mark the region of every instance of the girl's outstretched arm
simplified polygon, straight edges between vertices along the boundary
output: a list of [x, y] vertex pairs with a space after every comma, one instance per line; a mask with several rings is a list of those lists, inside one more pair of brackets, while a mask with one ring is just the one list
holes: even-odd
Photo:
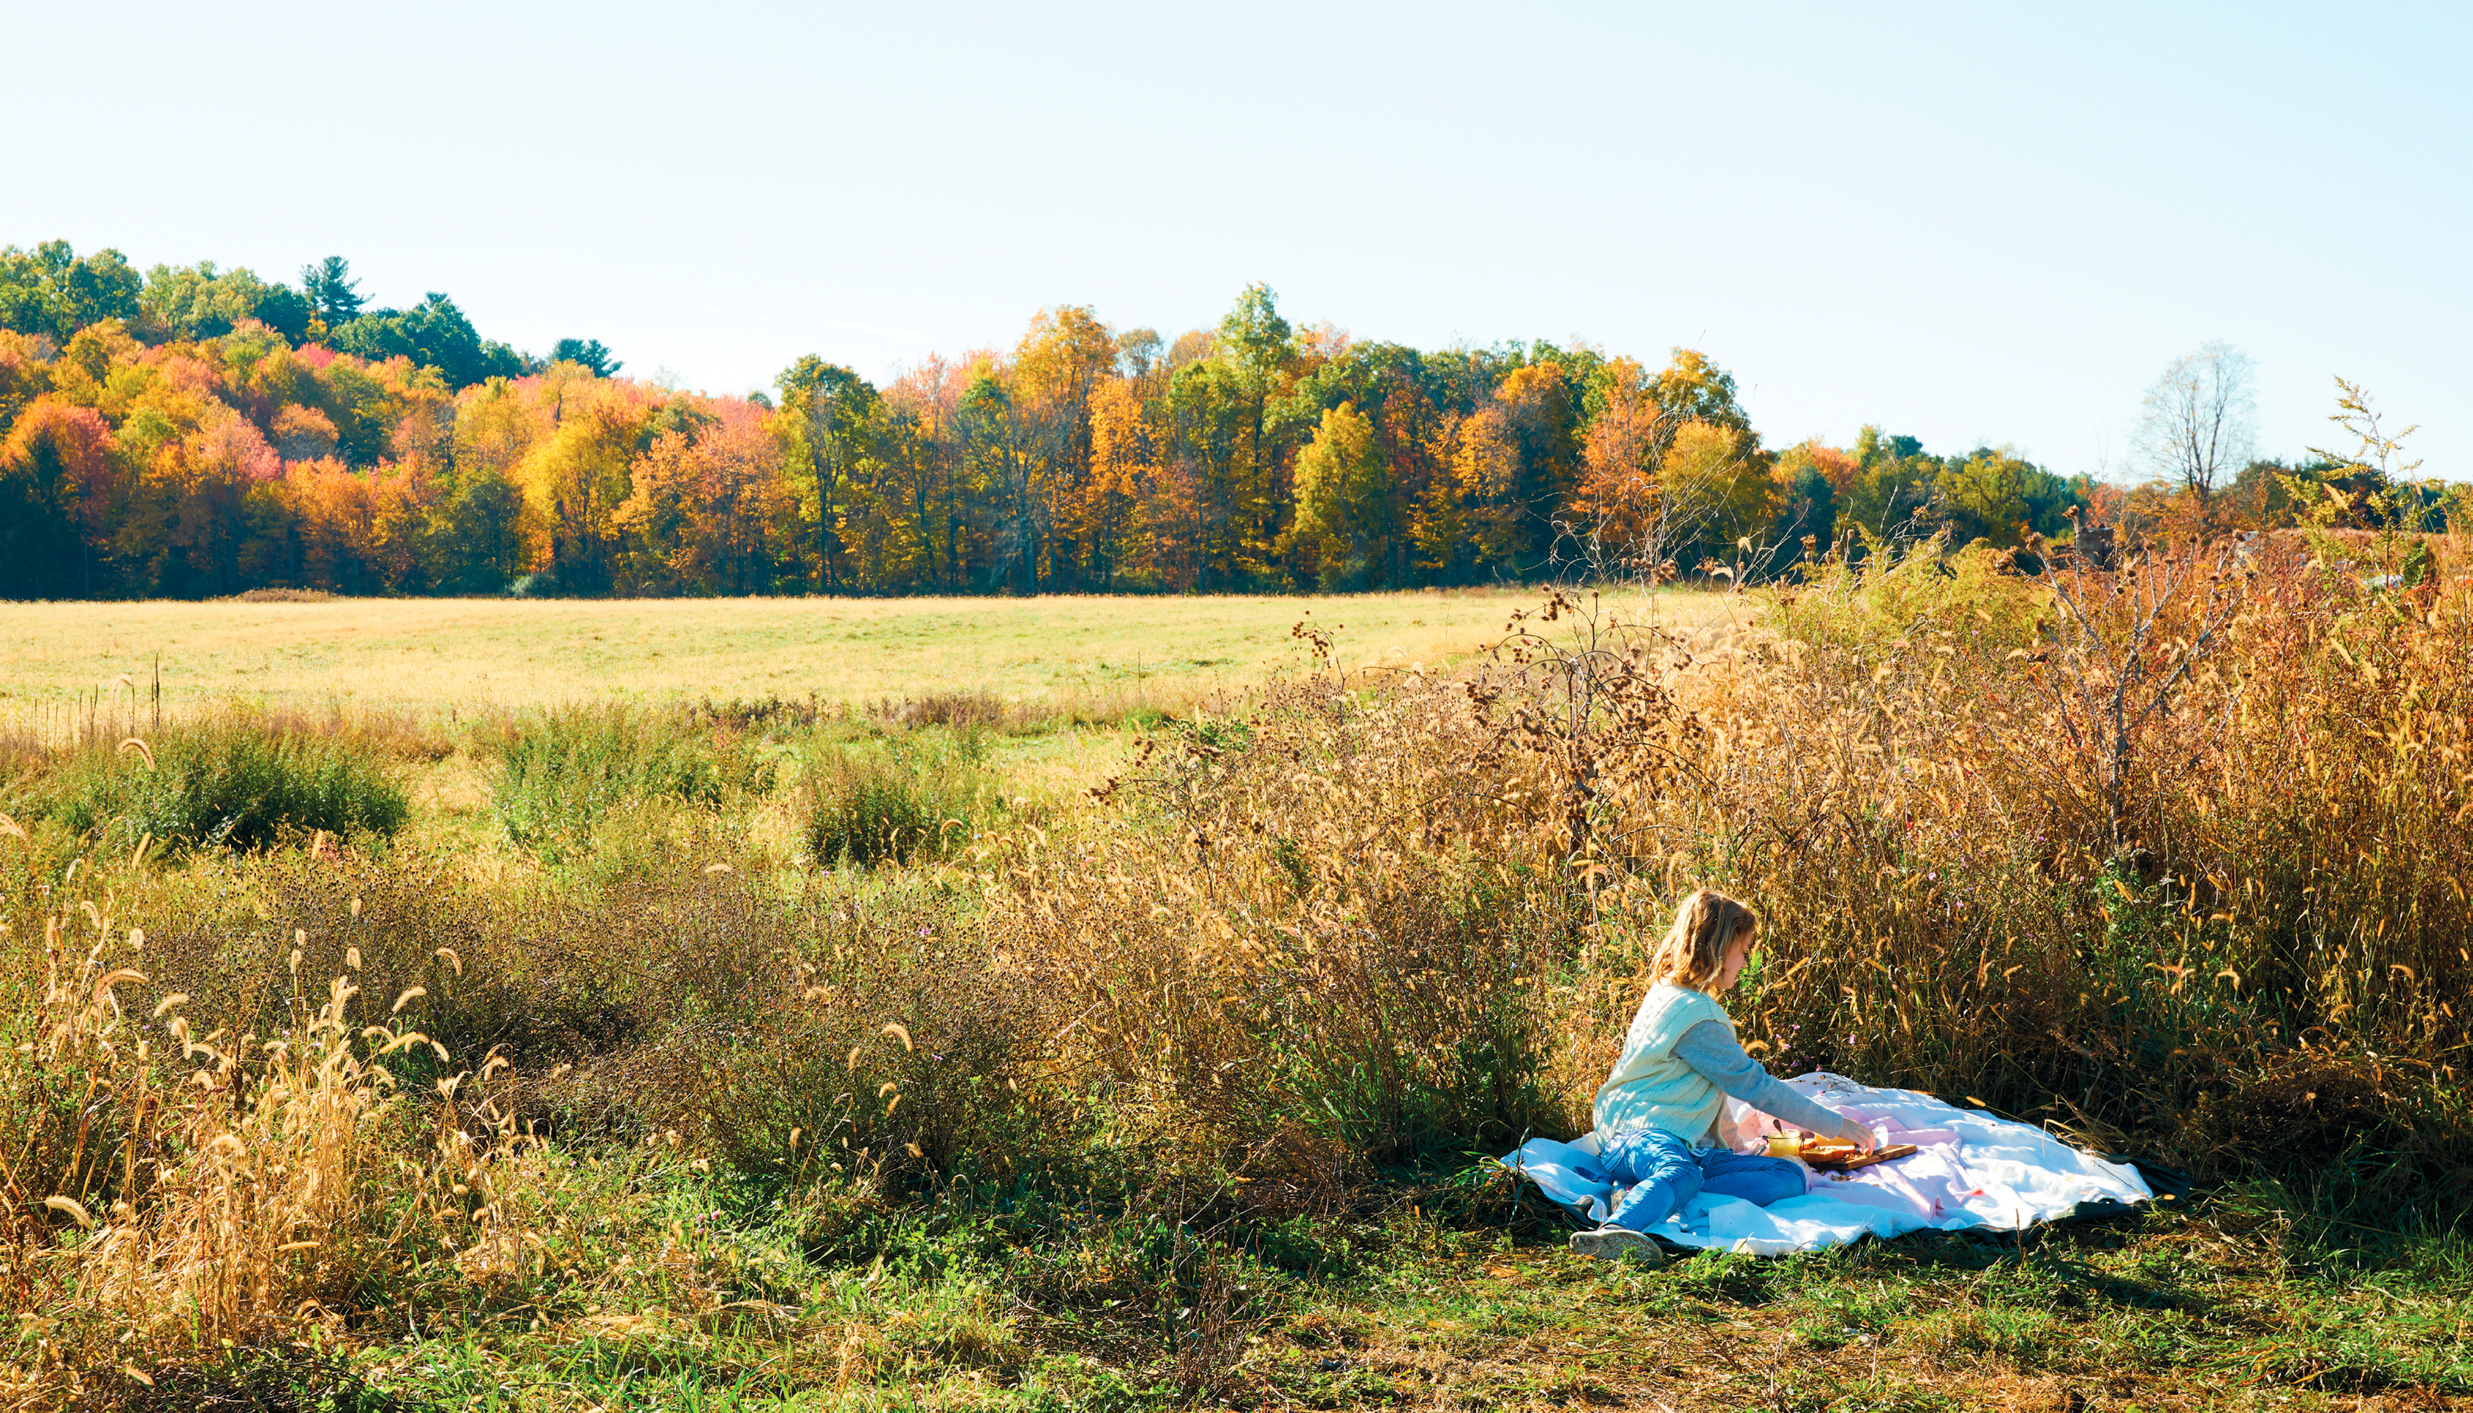
[[1705, 1020], [1691, 1027], [1675, 1044], [1673, 1053], [1727, 1094], [1783, 1122], [1816, 1134], [1840, 1136], [1868, 1154], [1879, 1142], [1869, 1127], [1816, 1103], [1772, 1076], [1744, 1050], [1729, 1026], [1714, 1020]]

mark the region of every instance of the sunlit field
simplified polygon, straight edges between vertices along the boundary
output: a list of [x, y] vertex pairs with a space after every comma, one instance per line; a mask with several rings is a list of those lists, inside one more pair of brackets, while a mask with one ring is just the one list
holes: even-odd
[[[341, 704], [473, 711], [614, 700], [809, 698], [856, 704], [941, 693], [985, 691], [1012, 702], [1159, 691], [1188, 696], [1256, 684], [1304, 661], [1291, 625], [1308, 620], [1336, 634], [1345, 666], [1441, 666], [1500, 639], [1509, 613], [1534, 596], [1507, 590], [1458, 590], [1345, 597], [1134, 597], [580, 600], [338, 599], [321, 602], [0, 603], [0, 701], [19, 708], [62, 703], [126, 675], [149, 702], [158, 654], [166, 700], [184, 710], [236, 701], [310, 711]], [[1695, 631], [1749, 620], [1751, 609], [1740, 598], [1680, 591], [1658, 595], [1655, 615]], [[129, 686], [108, 688], [125, 706]]]
[[[0, 1280], [19, 1317], [0, 1345], [0, 1403], [22, 1406], [461, 1409], [1629, 1407], [1734, 1410], [2442, 1407], [2473, 1391], [2464, 1088], [2470, 584], [2353, 572], [2326, 546], [2266, 546], [2239, 577], [2185, 551], [2033, 580], [1999, 553], [1925, 547], [1765, 591], [1557, 597], [1544, 590], [1312, 599], [238, 603], [6, 608], [17, 728], [0, 740]], [[1674, 896], [1704, 882], [1747, 898], [1765, 918], [1763, 959], [1730, 1007], [1771, 1063], [1960, 1097], [2175, 1175], [2171, 1200], [2093, 1225], [1934, 1233], [1772, 1260], [1708, 1253], [1647, 1271], [1574, 1256], [1567, 1222], [1489, 1162], [1527, 1137], [1581, 1133]]]

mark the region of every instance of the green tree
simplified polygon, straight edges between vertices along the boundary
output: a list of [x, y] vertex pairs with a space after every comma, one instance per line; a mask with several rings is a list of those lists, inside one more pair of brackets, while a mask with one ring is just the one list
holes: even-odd
[[568, 362], [582, 367], [599, 377], [615, 377], [624, 364], [610, 355], [610, 351], [598, 340], [584, 340], [565, 338], [556, 342], [547, 358], [550, 363]]
[[44, 241], [30, 252], [12, 246], [0, 251], [0, 326], [20, 332], [45, 335], [62, 344], [83, 327], [108, 319], [136, 322], [143, 281], [118, 250], [106, 248], [80, 260], [67, 240]]
[[1162, 431], [1172, 483], [1188, 490], [1176, 503], [1180, 514], [1174, 532], [1185, 541], [1182, 552], [1192, 565], [1191, 588], [1208, 593], [1237, 587], [1242, 574], [1240, 507], [1244, 496], [1242, 470], [1249, 431], [1256, 425], [1247, 396], [1230, 364], [1214, 355], [1183, 364], [1172, 374], [1162, 406]]
[[1836, 494], [1814, 442], [1801, 443], [1780, 453], [1775, 470], [1780, 498], [1777, 513], [1767, 539], [1781, 549], [1770, 568], [1779, 571], [1817, 552], [1823, 552], [1834, 542], [1838, 511]]
[[1854, 450], [1858, 468], [1840, 509], [1840, 521], [1858, 526], [1874, 541], [1891, 542], [1926, 536], [1939, 530], [1942, 517], [1938, 487], [1941, 460], [1925, 454], [1918, 438], [1888, 435], [1880, 427], [1868, 425], [1859, 431]]
[[1240, 439], [1230, 466], [1241, 539], [1236, 547], [1241, 571], [1258, 578], [1269, 572], [1280, 525], [1277, 449], [1271, 442], [1270, 404], [1282, 391], [1296, 352], [1294, 329], [1278, 312], [1275, 291], [1258, 281], [1247, 286], [1217, 330], [1218, 359], [1231, 375], [1229, 387], [1241, 404]]
[[301, 272], [302, 289], [318, 318], [331, 330], [357, 317], [363, 308], [364, 298], [357, 292], [358, 282], [350, 278], [348, 261], [344, 257], [331, 255], [323, 260], [304, 266]]
[[336, 349], [373, 360], [408, 357], [415, 365], [437, 369], [452, 390], [474, 385], [493, 377], [519, 377], [532, 370], [528, 360], [504, 343], [482, 340], [470, 321], [446, 294], [429, 291], [423, 303], [405, 311], [383, 309], [360, 315], [332, 331], [330, 342]]
[[1312, 554], [1319, 583], [1326, 591], [1365, 589], [1388, 558], [1393, 509], [1385, 465], [1376, 445], [1373, 423], [1349, 402], [1325, 411], [1313, 440], [1298, 456], [1295, 471], [1296, 510], [1292, 536]]
[[460, 477], [440, 508], [441, 524], [434, 540], [441, 552], [431, 572], [445, 593], [503, 593], [526, 568], [525, 504], [521, 489], [498, 468], [483, 465]]
[[296, 344], [307, 337], [313, 312], [308, 299], [285, 285], [268, 283], [244, 267], [220, 273], [212, 260], [185, 267], [158, 265], [149, 271], [139, 300], [142, 332], [151, 340], [193, 340], [223, 337], [245, 321], [258, 321]]

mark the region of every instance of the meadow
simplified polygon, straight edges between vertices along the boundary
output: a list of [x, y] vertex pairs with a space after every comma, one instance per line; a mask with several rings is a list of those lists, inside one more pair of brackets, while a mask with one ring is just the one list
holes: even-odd
[[1516, 599], [1509, 591], [1472, 589], [1335, 597], [774, 598], [624, 600], [358, 599], [279, 596], [268, 602], [0, 603], [0, 712], [56, 709], [125, 675], [150, 699], [159, 655], [167, 700], [184, 709], [238, 701], [311, 712], [341, 705], [464, 713], [612, 700], [808, 698], [858, 704], [924, 693], [983, 690], [1010, 699], [1097, 696], [1155, 686], [1192, 694], [1253, 685], [1298, 663], [1289, 626], [1308, 616], [1342, 631], [1358, 658], [1390, 664], [1445, 661], [1491, 642]]
[[[2473, 587], [2454, 566], [2402, 586], [2299, 544], [2263, 543], [2027, 577], [1983, 551], [1823, 564], [1801, 584], [1737, 594], [1520, 591], [1275, 600], [19, 605], [4, 610], [22, 726], [0, 744], [0, 1278], [14, 1311], [0, 1393], [20, 1407], [581, 1408], [1608, 1406], [1783, 1409], [2447, 1407], [2473, 1396], [2473, 1128], [2462, 1103], [2473, 874]], [[1990, 1106], [2171, 1175], [2172, 1200], [2100, 1224], [1916, 1237], [1779, 1261], [1705, 1254], [1649, 1272], [1571, 1257], [1564, 1224], [1484, 1161], [1527, 1136], [1577, 1133], [1641, 988], [1646, 950], [1678, 891], [1705, 882], [1752, 900], [1775, 939], [1733, 1007], [1756, 1054]], [[77, 729], [66, 695], [161, 649], [177, 693], [160, 729], [121, 688], [122, 729]]]

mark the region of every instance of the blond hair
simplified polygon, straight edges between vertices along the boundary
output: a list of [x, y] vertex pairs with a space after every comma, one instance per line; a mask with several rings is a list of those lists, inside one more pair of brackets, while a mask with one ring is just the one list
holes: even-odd
[[1759, 920], [1747, 905], [1706, 888], [1695, 891], [1681, 901], [1673, 924], [1650, 958], [1651, 981], [1667, 982], [1702, 991], [1721, 973], [1725, 951], [1740, 933], [1757, 937]]

